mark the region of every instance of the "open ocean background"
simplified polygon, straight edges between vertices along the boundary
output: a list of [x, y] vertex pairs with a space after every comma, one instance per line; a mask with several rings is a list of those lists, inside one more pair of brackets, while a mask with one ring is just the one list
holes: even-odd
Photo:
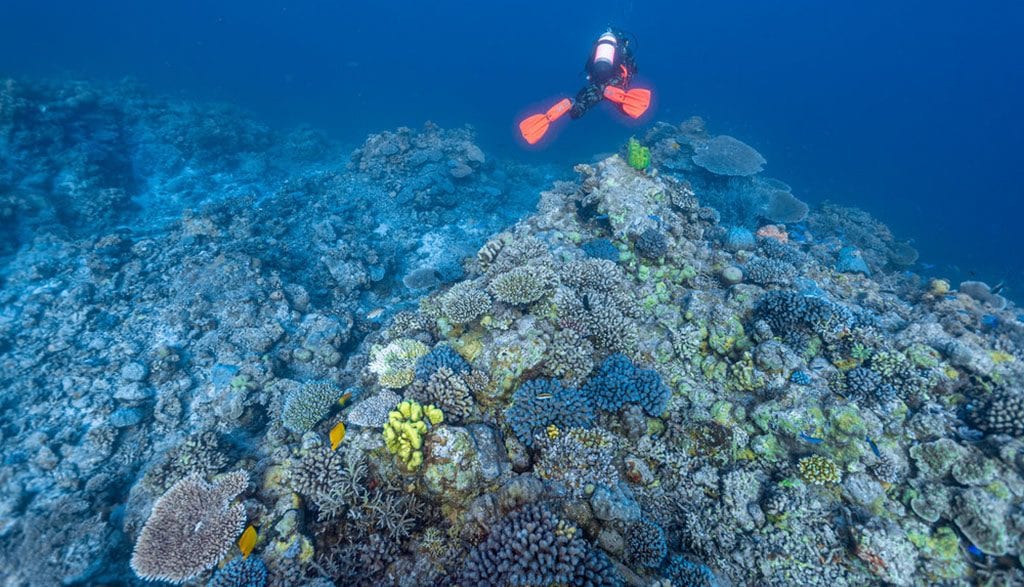
[[1024, 197], [1020, 171], [1024, 165], [1024, 52], [1018, 38], [1024, 19], [1022, 3], [998, 0], [980, 3], [923, 1], [826, 3], [809, 0], [693, 2], [594, 1], [585, 3], [511, 2], [202, 2], [4, 2], [0, 10], [0, 70], [6, 75], [73, 76], [116, 79], [129, 75], [158, 90], [234, 102], [281, 126], [302, 121], [356, 144], [366, 133], [431, 120], [445, 126], [474, 125], [482, 147], [494, 154], [569, 165], [615, 149], [637, 130], [609, 111], [592, 113], [536, 152], [524, 151], [515, 139], [515, 120], [561, 96], [573, 95], [582, 82], [582, 64], [593, 38], [611, 23], [635, 35], [641, 78], [656, 91], [656, 108], [650, 118], [675, 122], [700, 114], [719, 132], [739, 137], [766, 155], [770, 175], [785, 179], [805, 202], [828, 200], [867, 209], [922, 251], [921, 259], [949, 278], [1010, 282], [1012, 298], [1024, 291], [1024, 258], [1019, 254]]

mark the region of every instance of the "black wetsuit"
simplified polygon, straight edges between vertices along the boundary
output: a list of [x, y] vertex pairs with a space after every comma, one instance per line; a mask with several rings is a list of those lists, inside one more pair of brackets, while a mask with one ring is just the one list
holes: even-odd
[[569, 115], [574, 119], [581, 118], [590, 108], [602, 101], [605, 87], [610, 85], [628, 89], [628, 85], [637, 71], [637, 67], [628, 43], [622, 34], [618, 34], [619, 44], [616, 51], [615, 62], [610, 70], [602, 75], [602, 72], [596, 71], [593, 62], [593, 49], [587, 62], [586, 67], [589, 83], [577, 93]]

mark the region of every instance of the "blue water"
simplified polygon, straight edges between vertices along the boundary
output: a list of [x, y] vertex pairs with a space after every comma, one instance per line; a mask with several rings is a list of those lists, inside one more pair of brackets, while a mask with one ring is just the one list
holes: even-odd
[[636, 35], [641, 79], [657, 91], [653, 119], [677, 122], [697, 113], [717, 132], [734, 134], [758, 148], [769, 160], [768, 173], [786, 180], [805, 201], [829, 200], [866, 208], [922, 250], [922, 259], [954, 277], [1021, 280], [1023, 267], [1015, 234], [1024, 204], [1019, 172], [1024, 159], [1024, 53], [1015, 37], [1024, 25], [1024, 6], [1015, 2], [893, 2], [822, 3], [809, 0], [763, 3], [733, 1], [693, 3], [616, 1], [579, 3], [517, 2], [364, 3], [298, 2], [5, 2], [0, 9], [0, 70], [6, 74], [52, 75], [58, 73], [118, 79], [130, 75], [158, 89], [235, 101], [274, 123], [306, 122], [356, 143], [368, 132], [431, 120], [446, 126], [474, 124], [489, 152], [568, 163], [611, 151], [636, 130], [609, 112], [592, 113], [538, 152], [524, 152], [513, 134], [516, 117], [579, 89], [583, 59], [593, 37], [610, 22]]

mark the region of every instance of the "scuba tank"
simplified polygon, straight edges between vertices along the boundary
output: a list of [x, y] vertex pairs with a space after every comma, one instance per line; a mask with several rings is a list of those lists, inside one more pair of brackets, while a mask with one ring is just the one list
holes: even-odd
[[610, 30], [600, 36], [594, 47], [592, 58], [588, 65], [588, 73], [592, 82], [599, 83], [603, 83], [612, 77], [616, 71], [616, 64], [618, 60], [619, 44], [619, 40]]

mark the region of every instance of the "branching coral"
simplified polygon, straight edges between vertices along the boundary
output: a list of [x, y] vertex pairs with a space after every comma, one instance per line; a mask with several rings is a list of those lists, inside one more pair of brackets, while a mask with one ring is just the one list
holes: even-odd
[[615, 413], [625, 404], [634, 403], [640, 405], [650, 416], [658, 416], [664, 411], [671, 393], [656, 371], [648, 369], [637, 369], [629, 358], [621, 354], [616, 354], [608, 357], [599, 368], [598, 374], [587, 382], [582, 389], [598, 408]]
[[638, 566], [651, 568], [660, 566], [668, 551], [665, 533], [662, 527], [650, 519], [642, 519], [630, 525], [626, 535], [627, 555], [631, 563]]
[[558, 331], [554, 336], [547, 350], [545, 361], [545, 370], [551, 375], [570, 383], [580, 383], [588, 376], [593, 367], [593, 358], [594, 348], [591, 342], [572, 329], [564, 329]]
[[437, 346], [428, 353], [418, 359], [415, 368], [415, 379], [422, 382], [427, 382], [435, 372], [441, 368], [446, 368], [456, 374], [464, 374], [470, 372], [470, 366], [460, 354], [445, 343]]
[[519, 440], [527, 446], [533, 445], [534, 435], [542, 431], [549, 425], [555, 425], [558, 429], [587, 428], [592, 426], [595, 417], [592, 405], [588, 397], [577, 389], [563, 386], [558, 380], [536, 379], [524, 382], [513, 394], [513, 405], [505, 412], [506, 420]]
[[251, 556], [247, 558], [236, 558], [219, 570], [212, 578], [207, 587], [264, 587], [267, 582], [267, 567], [259, 557]]
[[467, 559], [460, 583], [467, 585], [581, 585], [601, 586], [621, 584], [621, 580], [609, 561], [600, 550], [593, 549], [576, 526], [554, 514], [542, 505], [530, 504], [509, 514], [494, 527], [484, 541], [471, 551]]
[[225, 556], [244, 527], [246, 518], [245, 507], [233, 501], [248, 486], [248, 475], [240, 471], [227, 474], [212, 485], [194, 474], [178, 482], [156, 501], [152, 511], [137, 540], [131, 559], [131, 567], [140, 578], [147, 580], [160, 580], [176, 583], [188, 581], [214, 565]]
[[461, 324], [471, 322], [487, 312], [491, 307], [492, 301], [489, 295], [470, 281], [464, 281], [453, 286], [440, 298], [440, 312], [445, 319], [454, 324]]
[[413, 339], [396, 339], [385, 346], [375, 345], [371, 348], [369, 370], [378, 376], [378, 381], [381, 386], [394, 389], [402, 388], [413, 382], [415, 373], [414, 369], [418, 359], [428, 353], [429, 348], [421, 342]]
[[541, 266], [532, 266], [530, 267], [516, 267], [495, 277], [490, 284], [489, 289], [496, 299], [505, 303], [516, 305], [526, 305], [537, 301], [549, 293], [557, 281], [557, 277], [551, 269]]
[[556, 438], [545, 438], [541, 444], [541, 456], [533, 469], [539, 478], [560, 482], [576, 497], [581, 497], [598, 486], [615, 487], [620, 477], [613, 463], [615, 454], [616, 438], [609, 433], [599, 429], [588, 430], [575, 428], [562, 432], [555, 429], [558, 433]]
[[445, 366], [439, 368], [433, 372], [425, 383], [417, 381], [415, 388], [415, 395], [422, 403], [436, 405], [453, 422], [457, 423], [462, 421], [472, 413], [474, 405], [472, 392], [468, 384], [462, 375]]

